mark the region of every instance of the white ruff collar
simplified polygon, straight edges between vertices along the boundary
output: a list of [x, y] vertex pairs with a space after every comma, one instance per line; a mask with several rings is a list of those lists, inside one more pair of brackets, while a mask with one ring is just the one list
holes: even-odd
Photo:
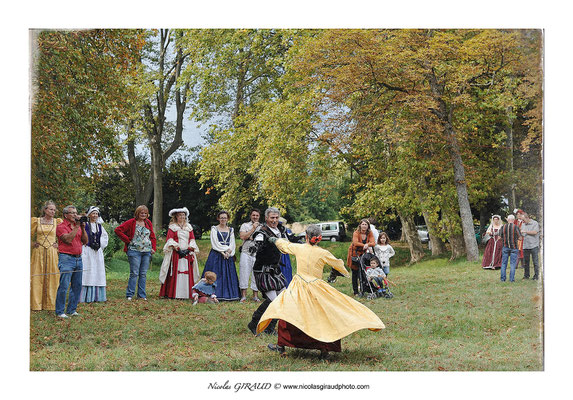
[[169, 229], [170, 229], [175, 232], [178, 232], [179, 230], [190, 231], [188, 232], [193, 231], [193, 229], [192, 227], [188, 222], [182, 229], [179, 225], [175, 223], [169, 225]]

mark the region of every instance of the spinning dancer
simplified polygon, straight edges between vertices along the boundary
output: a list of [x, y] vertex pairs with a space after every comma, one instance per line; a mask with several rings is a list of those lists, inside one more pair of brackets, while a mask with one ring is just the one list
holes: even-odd
[[378, 331], [386, 327], [376, 314], [362, 304], [339, 292], [321, 279], [325, 263], [329, 264], [347, 277], [349, 272], [344, 268], [344, 262], [316, 245], [322, 239], [320, 227], [316, 225], [310, 225], [306, 230], [306, 244], [294, 244], [282, 239], [271, 238], [270, 241], [274, 241], [277, 248], [282, 252], [295, 255], [297, 263], [297, 272], [288, 288], [280, 294], [270, 305], [262, 316], [256, 330], [257, 333], [263, 331], [273, 319], [280, 319], [277, 344], [269, 344], [269, 349], [284, 354], [285, 346], [309, 349], [320, 349], [322, 357], [328, 356], [328, 351], [341, 351], [341, 338], [361, 329], [368, 329]]

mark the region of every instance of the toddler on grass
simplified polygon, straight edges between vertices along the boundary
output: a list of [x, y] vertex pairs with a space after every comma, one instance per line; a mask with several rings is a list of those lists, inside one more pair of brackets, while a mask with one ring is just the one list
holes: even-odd
[[208, 270], [205, 274], [203, 279], [193, 286], [192, 291], [193, 305], [196, 305], [198, 303], [217, 303], [219, 302], [215, 293], [217, 275], [213, 272]]

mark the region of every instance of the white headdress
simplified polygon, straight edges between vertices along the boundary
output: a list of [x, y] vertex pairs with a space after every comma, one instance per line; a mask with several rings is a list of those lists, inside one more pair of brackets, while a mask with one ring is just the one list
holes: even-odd
[[182, 213], [181, 212], [186, 214], [186, 218], [190, 217], [189, 216], [189, 210], [185, 207], [181, 208], [179, 208], [173, 209], [169, 211], [169, 216], [171, 217], [174, 215], [172, 214], [180, 213]]
[[101, 217], [100, 209], [98, 207], [94, 206], [90, 206], [86, 214], [89, 220], [89, 216], [92, 212], [97, 211], [100, 215], [97, 220], [96, 222], [100, 224], [101, 224], [104, 222], [102, 218]]

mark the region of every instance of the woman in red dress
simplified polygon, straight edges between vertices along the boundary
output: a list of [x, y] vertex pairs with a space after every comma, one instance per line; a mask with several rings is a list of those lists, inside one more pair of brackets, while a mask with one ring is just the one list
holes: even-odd
[[161, 297], [181, 299], [191, 299], [193, 286], [199, 281], [199, 272], [196, 254], [200, 252], [196, 243], [192, 226], [188, 223], [189, 210], [185, 207], [180, 209], [173, 209], [168, 213], [171, 218], [164, 248], [164, 252], [165, 256], [161, 267], [159, 279], [162, 284], [159, 295]]
[[486, 247], [484, 251], [482, 262], [482, 268], [487, 269], [492, 269], [501, 268], [502, 254], [502, 250], [503, 244], [499, 235], [503, 224], [499, 215], [493, 215], [491, 222], [485, 233], [490, 236], [486, 244]]

